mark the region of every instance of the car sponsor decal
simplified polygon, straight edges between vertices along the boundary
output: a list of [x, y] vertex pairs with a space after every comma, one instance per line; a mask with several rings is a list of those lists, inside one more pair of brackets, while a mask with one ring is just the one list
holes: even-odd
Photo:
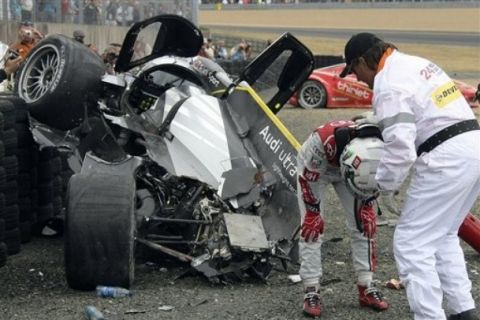
[[345, 161], [353, 155], [353, 152], [351, 150], [347, 150], [343, 156], [342, 161]]
[[313, 182], [318, 181], [320, 175], [319, 172], [312, 171], [307, 168], [304, 168], [303, 175], [306, 181]]
[[58, 68], [58, 70], [54, 73], [54, 77], [52, 82], [51, 83], [49, 90], [52, 94], [54, 92], [60, 82], [62, 75], [64, 74], [63, 69], [65, 68], [66, 62], [66, 50], [64, 45], [63, 44], [60, 48]]
[[333, 135], [329, 135], [324, 143], [324, 148], [326, 156], [328, 161], [332, 161], [335, 157], [336, 152], [337, 148], [336, 147], [336, 143]]
[[338, 81], [336, 87], [336, 91], [346, 95], [355, 99], [370, 99], [371, 97], [371, 92], [366, 88], [361, 86], [353, 85], [344, 81]]
[[200, 59], [196, 59], [198, 60], [194, 60], [192, 64], [200, 73], [207, 77], [208, 81], [215, 87], [219, 87], [221, 84], [219, 80], [217, 79], [212, 71], [206, 67]]
[[451, 102], [457, 99], [462, 97], [460, 91], [456, 86], [453, 81], [451, 81], [447, 83], [438, 88], [432, 93], [431, 97], [434, 103], [437, 107], [437, 108], [441, 109], [445, 107]]
[[270, 126], [266, 125], [259, 133], [259, 134], [270, 149], [276, 156], [280, 162], [276, 162], [281, 164], [284, 169], [283, 171], [289, 174], [291, 178], [295, 178], [297, 173], [296, 166], [296, 155], [291, 152], [287, 150], [282, 146], [283, 142], [282, 142], [280, 137], [275, 137], [271, 131]]
[[358, 169], [358, 168], [360, 165], [362, 161], [357, 155], [352, 162], [352, 166], [356, 169]]
[[301, 188], [303, 199], [305, 204], [317, 204], [317, 206], [319, 202], [316, 198], [310, 186], [306, 180], [301, 176], [299, 176], [299, 183]]

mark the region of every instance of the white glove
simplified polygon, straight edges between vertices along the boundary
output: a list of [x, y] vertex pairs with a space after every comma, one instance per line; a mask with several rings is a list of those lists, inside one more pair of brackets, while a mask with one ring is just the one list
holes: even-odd
[[395, 196], [399, 193], [398, 191], [394, 191], [380, 190], [377, 199], [378, 204], [381, 210], [385, 209], [389, 212], [400, 216], [400, 212], [398, 204], [395, 198]]
[[373, 111], [368, 111], [363, 113], [362, 113], [359, 115], [354, 117], [353, 119], [357, 125], [366, 124], [371, 124], [378, 125], [378, 120], [376, 116], [374, 115]]

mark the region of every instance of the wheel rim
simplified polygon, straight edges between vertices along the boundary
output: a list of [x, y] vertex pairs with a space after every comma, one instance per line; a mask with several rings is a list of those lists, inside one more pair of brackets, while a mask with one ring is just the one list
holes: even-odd
[[311, 83], [304, 86], [303, 86], [300, 93], [300, 97], [301, 103], [304, 108], [318, 108], [324, 100], [325, 98], [325, 94], [324, 90], [321, 89], [318, 84]]
[[35, 54], [28, 59], [28, 62], [21, 75], [19, 85], [19, 95], [28, 103], [35, 102], [45, 95], [45, 94], [53, 85], [59, 71], [59, 66], [60, 56], [57, 48], [50, 45], [42, 48], [34, 53]]

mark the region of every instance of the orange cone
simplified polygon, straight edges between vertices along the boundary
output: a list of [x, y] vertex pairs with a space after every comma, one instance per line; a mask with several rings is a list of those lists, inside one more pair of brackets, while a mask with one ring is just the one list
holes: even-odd
[[480, 253], [480, 219], [476, 217], [471, 213], [469, 213], [460, 227], [458, 233], [459, 237], [467, 243], [478, 252]]

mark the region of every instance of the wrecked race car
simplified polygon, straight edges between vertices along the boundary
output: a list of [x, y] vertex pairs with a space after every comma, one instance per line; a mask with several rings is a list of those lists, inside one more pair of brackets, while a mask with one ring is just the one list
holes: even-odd
[[38, 44], [17, 76], [16, 91], [29, 107], [31, 129], [35, 139], [41, 146], [53, 146], [68, 157], [68, 161], [75, 173], [69, 181], [65, 228], [65, 270], [68, 283], [72, 288], [86, 290], [102, 285], [130, 287], [134, 280], [135, 253], [139, 246], [156, 250], [185, 262], [213, 281], [234, 275], [248, 274], [265, 279], [271, 269], [272, 256], [287, 261], [299, 226], [299, 216], [296, 195], [296, 152], [299, 144], [275, 115], [310, 74], [314, 66], [312, 53], [289, 33], [283, 34], [249, 64], [237, 78], [233, 79], [215, 62], [197, 55], [203, 42], [202, 32], [185, 18], [173, 15], [162, 15], [134, 24], [127, 33], [115, 66], [115, 74], [107, 74], [101, 60], [86, 48], [61, 35], [51, 35]]

